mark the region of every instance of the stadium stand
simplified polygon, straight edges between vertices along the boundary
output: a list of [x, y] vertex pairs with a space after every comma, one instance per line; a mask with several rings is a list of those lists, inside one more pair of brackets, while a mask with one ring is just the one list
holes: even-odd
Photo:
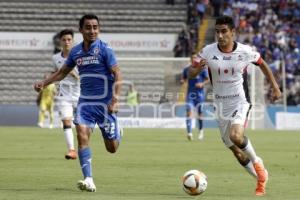
[[[229, 14], [235, 18], [239, 33], [238, 40], [242, 42], [251, 44], [257, 48], [268, 62], [277, 76], [279, 81], [283, 78], [281, 74], [281, 62], [276, 62], [283, 57], [286, 65], [288, 97], [288, 104], [295, 105], [300, 105], [300, 87], [299, 83], [300, 67], [300, 36], [299, 13], [300, 1], [274, 0], [266, 2], [255, 0], [248, 2], [227, 0], [223, 2], [217, 12], [212, 13], [208, 4], [206, 14], [201, 20], [197, 14], [197, 3], [209, 1], [183, 0], [176, 0], [174, 5], [167, 5], [164, 0], [88, 0], [84, 1], [78, 0], [51, 0], [47, 1], [37, 0], [12, 0], [0, 2], [0, 29], [4, 32], [56, 32], [64, 28], [72, 28], [77, 31], [78, 25], [78, 20], [84, 13], [93, 12], [99, 16], [102, 22], [102, 32], [107, 33], [168, 33], [179, 34], [183, 29], [183, 24], [187, 22], [188, 37], [193, 44], [188, 54], [180, 54], [187, 56], [193, 51], [214, 40], [212, 27], [214, 18], [220, 14]], [[14, 103], [35, 104], [35, 94], [31, 87], [34, 80], [41, 78], [43, 73], [51, 69], [51, 51], [0, 51], [0, 103]], [[151, 76], [147, 70], [147, 65], [137, 62], [136, 65], [122, 65], [125, 79], [134, 81], [138, 90], [147, 92], [158, 91], [162, 93], [166, 90], [164, 77], [155, 74], [162, 74], [162, 65], [153, 70], [149, 64], [148, 68], [155, 72]], [[118, 55], [141, 57], [146, 54], [122, 52]], [[147, 56], [168, 56], [171, 54], [151, 53]], [[216, 4], [217, 0], [211, 0], [212, 6]], [[12, 94], [21, 94], [18, 98]], [[143, 70], [139, 70], [139, 66], [143, 66]], [[199, 24], [202, 29], [198, 32]]]
[[55, 32], [64, 28], [72, 28], [77, 31], [78, 26], [77, 24], [80, 17], [85, 13], [93, 13], [99, 16], [102, 22], [102, 32], [114, 33], [118, 32], [137, 33], [149, 33], [153, 32], [158, 33], [179, 33], [181, 25], [186, 21], [187, 6], [186, 6], [185, 0], [178, 0], [175, 5], [171, 6], [164, 3], [164, 1], [158, 0], [131, 1], [131, 0], [114, 1], [104, 0], [98, 1], [88, 0], [83, 2], [81, 1], [40, 1], [24, 0], [26, 1], [14, 1], [0, 2], [0, 27], [2, 31], [24, 31], [47, 32]]
[[[88, 0], [84, 1], [74, 0], [51, 0], [47, 1], [39, 0], [10, 0], [10, 1], [0, 1], [0, 31], [5, 32], [56, 32], [65, 28], [71, 28], [78, 31], [78, 21], [81, 16], [86, 13], [93, 13], [99, 16], [101, 20], [101, 32], [108, 33], [170, 33], [177, 34], [187, 19], [187, 7], [186, 0], [176, 0], [175, 5], [167, 5], [164, 0]], [[25, 104], [31, 105], [35, 104], [36, 94], [32, 88], [33, 82], [42, 78], [44, 73], [52, 70], [51, 51], [24, 51], [15, 50], [11, 51], [0, 51], [0, 104]], [[123, 71], [123, 76], [125, 80], [129, 80], [134, 83], [140, 92], [155, 93], [163, 94], [165, 90], [165, 81], [164, 66], [159, 66], [155, 67], [139, 62], [133, 64], [121, 63]], [[146, 55], [138, 52], [128, 53], [117, 52], [117, 55], [133, 56], [137, 57]], [[151, 53], [147, 55], [157, 55], [157, 53]], [[126, 87], [122, 93], [125, 93]]]

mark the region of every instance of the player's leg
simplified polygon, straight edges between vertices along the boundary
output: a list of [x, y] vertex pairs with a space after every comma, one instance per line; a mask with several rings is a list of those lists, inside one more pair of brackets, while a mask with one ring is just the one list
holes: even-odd
[[255, 170], [253, 166], [253, 163], [251, 161], [243, 151], [238, 147], [234, 145], [228, 148], [233, 152], [233, 153], [236, 158], [241, 165], [242, 166], [243, 166], [248, 173], [254, 177], [256, 177], [257, 176]]
[[44, 122], [46, 113], [46, 106], [44, 101], [42, 100], [41, 99], [39, 110], [38, 126], [42, 128], [44, 126]]
[[198, 102], [196, 107], [197, 111], [198, 127], [199, 133], [198, 138], [199, 140], [203, 140], [204, 136], [203, 123], [203, 106], [202, 102]]
[[256, 195], [260, 196], [265, 194], [265, 186], [267, 182], [268, 178], [268, 173], [263, 164], [262, 160], [257, 156], [255, 151], [250, 141], [247, 137], [244, 136], [244, 125], [246, 122], [249, 111], [251, 107], [249, 104], [244, 104], [235, 110], [233, 115], [232, 115], [230, 131], [229, 130], [230, 139], [233, 143], [245, 153], [252, 163], [257, 175], [257, 182]]
[[191, 102], [187, 101], [186, 104], [186, 126], [187, 136], [188, 140], [193, 140], [192, 127], [192, 113], [193, 115], [192, 110], [193, 106], [192, 106]]
[[86, 104], [84, 103], [80, 104], [79, 102], [77, 109], [76, 115], [74, 120], [74, 124], [76, 125], [77, 136], [78, 146], [78, 155], [81, 168], [84, 179], [85, 180], [79, 180], [77, 184], [79, 189], [91, 192], [95, 192], [96, 191], [96, 187], [93, 181], [92, 174], [92, 155], [91, 150], [89, 146], [89, 142], [92, 129], [95, 125], [95, 120], [93, 116], [95, 111], [94, 106], [92, 105]]
[[68, 150], [67, 154], [65, 154], [65, 158], [68, 159], [75, 159], [77, 158], [77, 154], [75, 150], [74, 141], [74, 137], [72, 127], [73, 109], [73, 108], [72, 104], [68, 104], [67, 102], [60, 102], [61, 105], [59, 106], [60, 112], [61, 117], [63, 125], [63, 129], [64, 135]]
[[226, 147], [230, 149], [231, 150], [238, 161], [245, 169], [249, 174], [256, 177], [256, 173], [254, 169], [253, 164], [248, 158], [246, 154], [238, 147], [231, 141], [229, 134], [231, 126], [231, 124], [230, 120], [223, 119], [225, 120], [219, 120], [219, 126], [222, 139]]
[[65, 154], [65, 158], [68, 159], [75, 159], [77, 158], [77, 154], [75, 150], [74, 141], [74, 137], [72, 127], [72, 119], [66, 119], [66, 118], [62, 120], [63, 126], [64, 135], [68, 150], [69, 151]]
[[102, 133], [102, 135], [104, 139], [105, 146], [107, 151], [111, 153], [115, 153], [117, 150], [119, 146], [121, 138], [121, 130], [118, 124], [116, 115], [114, 114], [107, 114], [103, 122], [102, 119], [100, 124], [98, 124]]
[[49, 128], [51, 129], [53, 128], [54, 116], [54, 101], [50, 101], [47, 107], [49, 115]]
[[91, 132], [91, 128], [85, 125], [81, 125], [77, 124], [76, 127], [78, 143], [78, 154], [81, 168], [84, 179], [85, 180], [79, 180], [77, 184], [79, 189], [81, 190], [85, 190], [90, 192], [94, 192], [96, 191], [96, 187], [93, 181], [92, 174], [92, 154], [89, 145], [90, 134]]

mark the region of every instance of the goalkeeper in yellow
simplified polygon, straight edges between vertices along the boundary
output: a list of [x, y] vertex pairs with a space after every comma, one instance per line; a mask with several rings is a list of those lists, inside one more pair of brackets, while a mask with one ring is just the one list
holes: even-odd
[[[56, 92], [56, 88], [55, 84], [51, 84], [49, 85], [39, 92], [37, 102], [38, 102], [39, 110], [38, 126], [40, 127], [44, 127], [44, 121], [46, 117], [46, 113], [48, 112], [49, 116], [49, 128], [53, 128], [53, 114], [54, 100]], [[49, 76], [50, 74], [46, 74], [44, 78], [50, 77]]]

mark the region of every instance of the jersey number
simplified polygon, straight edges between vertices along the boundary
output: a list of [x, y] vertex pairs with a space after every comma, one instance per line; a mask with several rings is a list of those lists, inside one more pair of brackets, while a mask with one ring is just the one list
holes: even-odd
[[106, 123], [104, 127], [105, 132], [111, 134], [111, 135], [115, 133], [115, 127], [116, 129], [115, 124], [116, 123]]

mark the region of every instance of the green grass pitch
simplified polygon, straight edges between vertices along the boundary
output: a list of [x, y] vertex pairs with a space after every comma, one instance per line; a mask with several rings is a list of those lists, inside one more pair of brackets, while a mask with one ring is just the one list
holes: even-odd
[[[125, 134], [118, 152], [114, 155], [106, 152], [98, 130], [92, 135], [91, 142], [93, 156], [92, 160], [94, 180], [97, 187], [97, 193], [80, 192], [76, 187], [77, 181], [82, 178], [81, 172], [78, 160], [74, 161], [68, 161], [64, 159], [66, 147], [61, 129], [46, 129], [17, 127], [0, 127], [0, 200], [77, 200], [81, 199], [88, 200], [113, 200], [117, 199], [132, 200], [165, 200], [188, 199], [219, 200], [248, 200], [252, 199], [271, 200], [295, 200], [300, 199], [300, 132], [278, 131], [246, 131], [257, 152], [264, 160], [270, 174], [269, 183], [267, 187], [267, 195], [263, 197], [255, 197], [254, 192], [256, 181], [241, 168], [230, 152], [222, 143], [217, 129], [205, 129], [205, 141], [187, 141], [184, 129], [125, 129]], [[181, 177], [186, 170], [198, 169], [204, 172], [208, 177], [208, 188], [202, 196], [192, 197], [184, 193], [181, 187]]]

